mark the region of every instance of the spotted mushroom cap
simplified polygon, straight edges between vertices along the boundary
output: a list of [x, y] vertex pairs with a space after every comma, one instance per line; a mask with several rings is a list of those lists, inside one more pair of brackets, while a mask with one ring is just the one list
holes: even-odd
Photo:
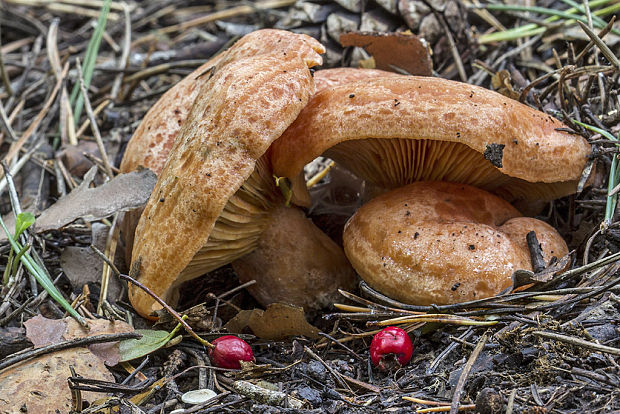
[[542, 248], [544, 258], [547, 263], [552, 256], [561, 257], [569, 253], [566, 244], [557, 231], [544, 222], [523, 216], [505, 200], [472, 186], [446, 182], [416, 182], [381, 195], [362, 206], [346, 224], [343, 237], [345, 253], [358, 273], [371, 287], [396, 300], [416, 305], [447, 304], [479, 299], [495, 295], [511, 285], [513, 272], [519, 269], [532, 270], [526, 236], [529, 231], [535, 231]]
[[134, 133], [127, 146], [120, 168], [122, 172], [134, 171], [140, 166], [150, 169], [159, 175], [184, 121], [187, 117], [194, 101], [202, 87], [211, 78], [212, 72], [232, 62], [247, 57], [268, 54], [288, 54], [290, 59], [298, 56], [306, 60], [308, 67], [319, 65], [323, 62], [316, 52], [322, 53], [322, 46], [312, 38], [302, 35], [296, 35], [280, 30], [265, 29], [249, 33], [234, 44], [234, 46], [212, 58], [184, 78], [170, 89], [151, 107]]
[[[132, 274], [164, 300], [174, 302], [176, 289], [181, 282], [221, 266], [251, 251], [266, 222], [261, 220], [277, 192], [263, 192], [256, 188], [273, 185], [268, 160], [263, 156], [271, 144], [294, 120], [314, 92], [314, 84], [309, 68], [321, 63], [322, 45], [310, 37], [277, 30], [264, 30], [252, 33], [250, 38], [237, 42], [217, 64], [200, 87], [187, 118], [183, 123], [154, 189], [137, 226], [132, 256]], [[129, 294], [133, 305], [144, 317], [159, 308], [152, 298], [132, 285]]]
[[345, 67], [337, 67], [339, 68], [334, 68], [318, 70], [314, 73], [314, 77], [317, 94], [328, 88], [340, 85], [347, 83], [382, 77], [401, 77], [402, 75], [392, 72], [376, 69], [369, 69]]
[[409, 76], [392, 76], [347, 83], [327, 88], [314, 96], [296, 120], [273, 146], [274, 171], [278, 176], [293, 177], [309, 162], [320, 155], [326, 155], [378, 187], [395, 188], [415, 181], [436, 180], [466, 183], [492, 191], [508, 199], [551, 199], [574, 192], [590, 153], [590, 146], [583, 138], [564, 131], [565, 125], [555, 118], [485, 88], [438, 78]]

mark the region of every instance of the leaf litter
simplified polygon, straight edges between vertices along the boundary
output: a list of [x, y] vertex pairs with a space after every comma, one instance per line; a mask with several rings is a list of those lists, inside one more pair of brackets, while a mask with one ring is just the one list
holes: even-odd
[[[220, 412], [422, 412], [491, 407], [488, 412], [548, 413], [612, 412], [620, 408], [619, 336], [619, 271], [620, 229], [616, 210], [607, 208], [607, 191], [617, 187], [617, 145], [620, 117], [617, 99], [617, 23], [604, 27], [618, 9], [615, 3], [603, 0], [576, 4], [550, 1], [537, 8], [511, 9], [494, 4], [449, 1], [421, 2], [412, 0], [367, 2], [342, 0], [333, 3], [263, 0], [252, 7], [217, 1], [217, 10], [158, 0], [150, 6], [112, 2], [88, 95], [111, 164], [118, 165], [121, 149], [148, 108], [169, 87], [245, 30], [276, 26], [310, 33], [327, 46], [326, 63], [339, 66], [379, 65], [406, 66], [398, 61], [405, 53], [384, 44], [373, 50], [339, 44], [342, 26], [361, 32], [383, 30], [370, 38], [402, 38], [405, 27], [426, 42], [435, 75], [497, 89], [501, 93], [570, 121], [595, 146], [593, 176], [580, 194], [551, 203], [541, 215], [561, 232], [576, 253], [539, 272], [515, 274], [515, 290], [491, 299], [447, 306], [417, 308], [391, 300], [363, 285], [355, 293], [344, 292], [340, 307], [313, 316], [279, 305], [262, 311], [241, 288], [231, 268], [225, 268], [183, 290], [181, 308], [196, 306], [188, 322], [210, 340], [225, 332], [224, 326], [241, 333], [251, 343], [258, 363], [233, 375], [210, 367], [205, 349], [184, 334], [171, 348], [160, 349], [175, 322], [152, 341], [148, 358], [118, 365], [112, 372], [89, 349], [77, 348], [51, 353], [0, 371], [3, 393], [0, 402], [10, 412], [28, 402], [30, 412], [44, 412], [52, 406], [68, 413], [73, 403], [67, 380], [70, 364], [82, 379], [101, 380], [97, 393], [82, 392], [85, 401], [132, 407], [136, 403], [145, 413], [187, 408], [179, 395], [197, 389], [216, 390], [218, 396], [195, 407]], [[99, 267], [87, 278], [65, 277], [59, 265], [62, 252], [75, 247], [75, 255], [89, 251], [95, 223], [109, 227], [114, 213], [143, 204], [155, 181], [147, 172], [105, 180], [106, 167], [87, 113], [76, 120], [63, 85], [78, 86], [73, 58], [83, 58], [92, 34], [88, 21], [99, 15], [99, 4], [88, 2], [68, 10], [65, 4], [9, 0], [3, 17], [1, 73], [12, 85], [2, 90], [2, 153], [17, 183], [36, 182], [41, 205], [52, 205], [38, 216], [27, 233], [62, 292], [83, 316], [111, 318], [118, 327], [131, 311], [123, 299], [103, 302], [102, 313], [97, 316]], [[20, 338], [34, 342], [73, 340], [82, 332], [74, 320], [65, 320], [56, 305], [34, 290], [26, 272], [20, 270], [0, 294], [0, 345], [23, 319], [38, 332]], [[414, 340], [413, 363], [389, 375], [368, 368], [368, 345], [377, 325], [396, 318], [411, 318], [403, 327]], [[557, 10], [579, 15], [587, 30], [564, 16], [547, 14]], [[54, 146], [52, 157], [32, 150], [43, 141]], [[112, 332], [108, 320], [98, 318], [95, 332]], [[102, 354], [111, 364], [120, 357], [113, 346]], [[154, 329], [139, 319], [132, 319], [137, 328]], [[73, 326], [73, 334], [61, 333], [62, 323]], [[6, 259], [10, 249], [3, 240], [0, 253]], [[7, 19], [20, 23], [7, 32]], [[85, 165], [98, 167], [84, 177]], [[56, 76], [40, 69], [53, 65]], [[50, 62], [55, 48], [62, 58]], [[95, 258], [77, 266], [91, 267]], [[598, 127], [604, 135], [580, 124]], [[444, 324], [446, 319], [468, 323]], [[123, 261], [114, 262], [125, 273]], [[34, 163], [38, 168], [21, 168]], [[354, 44], [364, 46], [366, 38]]]

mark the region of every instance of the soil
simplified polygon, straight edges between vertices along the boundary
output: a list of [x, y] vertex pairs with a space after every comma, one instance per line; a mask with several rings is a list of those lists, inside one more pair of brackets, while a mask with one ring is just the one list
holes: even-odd
[[[121, 412], [166, 413], [300, 413], [443, 412], [516, 413], [620, 413], [620, 228], [612, 190], [620, 178], [615, 172], [620, 115], [618, 98], [619, 36], [602, 28], [613, 16], [607, 12], [591, 15], [595, 42], [578, 25], [530, 10], [502, 9], [455, 1], [261, 1], [244, 3], [218, 0], [206, 2], [160, 0], [133, 2], [113, 2], [88, 92], [108, 161], [115, 175], [126, 145], [146, 111], [172, 85], [247, 32], [270, 26], [311, 34], [326, 45], [325, 67], [373, 65], [369, 55], [359, 48], [341, 48], [337, 35], [350, 29], [385, 33], [410, 30], [424, 38], [432, 59], [433, 75], [487, 87], [563, 120], [572, 131], [587, 138], [593, 149], [581, 192], [543, 205], [535, 214], [559, 230], [572, 252], [561, 265], [518, 277], [520, 289], [491, 299], [456, 305], [417, 307], [396, 302], [363, 285], [342, 294], [339, 304], [305, 316], [319, 333], [268, 339], [246, 326], [240, 334], [252, 347], [256, 362], [234, 373], [211, 368], [205, 348], [186, 331], [172, 346], [154, 351], [148, 357], [109, 368], [116, 382], [88, 383], [89, 372], [66, 373], [74, 393], [93, 389]], [[86, 68], [85, 55], [101, 5], [94, 1], [45, 2], [6, 0], [0, 8], [3, 83], [0, 99], [5, 113], [0, 128], [0, 155], [11, 169], [19, 159], [30, 160], [11, 176], [22, 211], [42, 212], [80, 184], [91, 165], [99, 167], [93, 185], [104, 184], [107, 164], [98, 149], [96, 133], [89, 127], [80, 128], [89, 116], [83, 110], [72, 132], [66, 104], [78, 80], [77, 59]], [[152, 323], [133, 313], [122, 281], [108, 297], [108, 307], [99, 310], [102, 260], [87, 247], [93, 244], [110, 257], [109, 227], [115, 214], [93, 220], [81, 219], [45, 233], [29, 232], [30, 243], [61, 292], [85, 317], [129, 320], [136, 328], [151, 328]], [[242, 311], [261, 307], [240, 285], [229, 265], [184, 285], [177, 310], [187, 313], [191, 327], [208, 341], [227, 332], [225, 326]], [[0, 364], [32, 345], [23, 328], [23, 322], [37, 315], [60, 320], [65, 312], [30, 281], [28, 272], [20, 269], [0, 293]], [[371, 336], [395, 317], [411, 317], [399, 325], [409, 333], [415, 348], [408, 365], [382, 373], [369, 362]], [[315, 204], [309, 215], [337, 241], [347, 216], [360, 204], [355, 198], [360, 180], [351, 180], [356, 188], [341, 188]], [[219, 396], [199, 406], [182, 402], [183, 393], [201, 388], [213, 389]], [[484, 157], [501, 167], [503, 145], [490, 144]], [[121, 273], [128, 273], [121, 241], [112, 231], [110, 237], [120, 244], [114, 259]], [[67, 269], [67, 250], [83, 260], [76, 278]], [[569, 2], [546, 0], [535, 4], [544, 9], [567, 10]], [[11, 246], [4, 240], [0, 245], [0, 271], [6, 270]], [[503, 29], [531, 28], [512, 39], [493, 38]], [[0, 207], [3, 216], [13, 209], [8, 192], [3, 190]], [[91, 399], [75, 412], [105, 412]], [[172, 330], [177, 322], [166, 315], [154, 329]], [[340, 175], [335, 172], [317, 186], [316, 194]], [[577, 13], [588, 23], [588, 12]], [[334, 199], [340, 208], [329, 210]], [[585, 129], [580, 122], [598, 128]], [[299, 332], [309, 328], [298, 323]]]

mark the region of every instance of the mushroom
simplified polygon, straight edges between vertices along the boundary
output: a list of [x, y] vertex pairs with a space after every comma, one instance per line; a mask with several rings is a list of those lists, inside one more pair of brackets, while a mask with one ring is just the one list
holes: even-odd
[[584, 138], [565, 132], [566, 126], [557, 119], [484, 88], [438, 78], [409, 76], [391, 76], [358, 81], [327, 88], [314, 96], [296, 120], [273, 146], [274, 173], [281, 177], [294, 178], [308, 162], [320, 155], [330, 157], [376, 187], [391, 189], [417, 181], [449, 181], [469, 184], [495, 193], [510, 201], [521, 199], [552, 199], [574, 193], [591, 149]]
[[[284, 207], [285, 201], [272, 176], [269, 146], [297, 116], [315, 90], [309, 67], [321, 64], [322, 45], [310, 37], [277, 30], [261, 30], [244, 37], [214, 62], [215, 66], [196, 89], [196, 97], [186, 118], [180, 127], [164, 120], [177, 105], [170, 99], [191, 89], [187, 83], [158, 103], [163, 119], [149, 118], [141, 130], [151, 136], [148, 126], [164, 125], [159, 142], [175, 140], [136, 229], [132, 255], [132, 274], [164, 300], [174, 304], [177, 298], [177, 287], [183, 282], [238, 259], [258, 247], [264, 230], [273, 229], [265, 234], [273, 240], [276, 233], [284, 237], [281, 243], [309, 247], [303, 253], [311, 256], [327, 254], [325, 261], [334, 267], [313, 272], [314, 286], [303, 286], [306, 294], [294, 296], [306, 307], [316, 306], [316, 298], [326, 298], [337, 285], [348, 286], [354, 279], [354, 273], [338, 246], [308, 230], [311, 224], [300, 212], [295, 213]], [[129, 293], [134, 309], [148, 318], [160, 306], [141, 290], [131, 285]], [[291, 268], [273, 270], [281, 283], [296, 285], [295, 276], [308, 270], [299, 267], [293, 275], [283, 273]], [[148, 136], [134, 136], [143, 156], [151, 146]], [[265, 289], [267, 297], [259, 297], [259, 301], [270, 302], [279, 297], [273, 287]], [[304, 232], [287, 231], [276, 222], [282, 216], [288, 216], [286, 225]], [[155, 156], [165, 158], [165, 144], [158, 144], [160, 151]], [[276, 245], [270, 247], [281, 255], [289, 253]]]
[[[475, 187], [491, 191], [507, 200], [548, 200], [575, 192], [591, 148], [583, 138], [566, 132], [566, 126], [552, 117], [484, 88], [437, 78], [392, 76], [370, 79], [328, 87], [314, 96], [295, 121], [272, 147], [274, 173], [281, 177], [295, 177], [305, 164], [321, 154], [331, 158], [374, 186], [378, 193], [393, 190], [363, 206], [349, 221], [343, 236], [345, 253], [360, 276], [378, 290], [396, 299], [415, 304], [449, 303], [494, 295], [509, 285], [512, 272], [518, 269], [531, 269], [525, 235], [533, 229], [550, 255], [561, 256], [567, 253], [566, 245], [554, 229], [540, 221], [524, 218], [508, 203]], [[496, 237], [495, 244], [482, 245], [477, 237]], [[477, 204], [492, 206], [476, 214]]]
[[346, 224], [343, 237], [345, 253], [359, 274], [371, 287], [399, 301], [418, 305], [445, 304], [461, 302], [492, 296], [511, 286], [513, 272], [518, 269], [532, 270], [526, 234], [535, 230], [546, 262], [553, 256], [560, 257], [569, 253], [566, 244], [556, 230], [540, 220], [524, 217], [508, 202], [487, 192], [468, 185], [445, 182], [416, 182], [381, 195], [364, 204]]

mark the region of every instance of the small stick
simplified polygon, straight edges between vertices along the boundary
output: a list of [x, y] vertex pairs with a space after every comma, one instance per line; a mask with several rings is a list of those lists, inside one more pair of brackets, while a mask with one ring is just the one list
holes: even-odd
[[[443, 412], [451, 411], [451, 407], [449, 406], [442, 406], [438, 407], [435, 407], [422, 409], [418, 409], [416, 410], [416, 414], [420, 413], [424, 413]], [[459, 406], [458, 411], [472, 411], [476, 408], [475, 404], [469, 404], [471, 405], [467, 405]]]
[[[110, 99], [104, 99], [93, 111], [94, 115], [98, 117], [99, 113], [109, 105], [111, 101]], [[87, 118], [82, 124], [79, 128], [76, 133], [76, 137], [79, 137], [84, 134], [84, 133], [86, 129], [90, 124], [90, 118], [87, 117]]]
[[546, 266], [542, 252], [541, 246], [534, 231], [529, 231], [526, 236], [526, 240], [529, 248], [531, 262], [534, 273], [538, 273], [544, 270]]
[[85, 346], [93, 344], [112, 342], [128, 339], [138, 339], [142, 337], [142, 335], [136, 332], [127, 333], [105, 334], [65, 341], [24, 352], [17, 355], [10, 356], [4, 359], [0, 364], [0, 371], [10, 366], [18, 363], [27, 360], [49, 353], [77, 347]]
[[130, 276], [123, 274], [118, 275], [120, 278], [132, 283], [137, 286], [141, 289], [148, 294], [167, 310], [185, 329], [189, 334], [197, 340], [203, 345], [209, 348], [216, 348], [213, 344], [198, 336], [193, 330], [181, 316], [180, 314], [173, 309], [153, 292], [147, 287]]
[[242, 5], [223, 10], [217, 11], [194, 19], [170, 26], [159, 29], [157, 34], [150, 34], [138, 39], [132, 43], [132, 48], [140, 44], [151, 41], [164, 34], [175, 32], [182, 32], [194, 27], [219, 20], [250, 14], [256, 13], [257, 10], [262, 10], [292, 6], [297, 0], [266, 0], [257, 2], [252, 5]]
[[[3, 54], [0, 50], [0, 72], [2, 79], [3, 84], [8, 95], [10, 96], [14, 94], [14, 93], [11, 86], [10, 80], [8, 75], [4, 64]], [[1, 41], [0, 43], [0, 48], [1, 46]]]
[[308, 346], [304, 345], [304, 349], [306, 353], [307, 353], [313, 358], [321, 363], [332, 375], [340, 385], [344, 388], [349, 389], [349, 391], [352, 391], [348, 385], [341, 377], [339, 373], [337, 372], [315, 353], [311, 350]]
[[81, 66], [79, 60], [76, 60], [76, 64], [79, 76], [81, 92], [84, 99], [84, 104], [90, 123], [91, 129], [95, 137], [98, 148], [105, 168], [106, 173], [111, 180], [114, 176], [101, 135], [99, 130], [93, 110], [89, 100], [83, 77]]
[[12, 146], [4, 158], [5, 161], [9, 162], [16, 156], [19, 151], [36, 130], [49, 111], [55, 100], [57, 94], [69, 69], [69, 63], [67, 62], [64, 67], [60, 77], [58, 78], [54, 87], [43, 107], [30, 124], [27, 129], [17, 141]]
[[460, 400], [463, 393], [466, 381], [476, 360], [483, 349], [486, 342], [488, 338], [486, 331], [481, 337], [478, 342], [475, 348], [469, 358], [463, 369], [456, 386], [453, 396], [450, 408], [450, 414], [456, 414], [459, 410]]
[[12, 142], [16, 142], [17, 140], [17, 136], [11, 126], [11, 121], [9, 117], [7, 115], [3, 104], [1, 102], [0, 105], [0, 120], [9, 137]]
[[532, 334], [538, 336], [545, 338], [554, 340], [566, 343], [579, 347], [590, 349], [599, 352], [620, 356], [620, 348], [617, 348], [598, 344], [578, 338], [559, 334], [550, 332], [538, 331], [533, 331]]
[[122, 52], [119, 62], [119, 72], [113, 82], [111, 93], [112, 100], [116, 100], [121, 87], [126, 66], [129, 59], [129, 55], [131, 48], [131, 18], [129, 6], [123, 1], [121, 5], [123, 9], [125, 34], [123, 39]]
[[359, 360], [362, 360], [363, 358], [351, 349], [342, 343], [337, 339], [323, 332], [319, 332], [319, 336], [320, 335], [326, 338], [330, 341], [336, 344], [345, 350], [354, 357]]

